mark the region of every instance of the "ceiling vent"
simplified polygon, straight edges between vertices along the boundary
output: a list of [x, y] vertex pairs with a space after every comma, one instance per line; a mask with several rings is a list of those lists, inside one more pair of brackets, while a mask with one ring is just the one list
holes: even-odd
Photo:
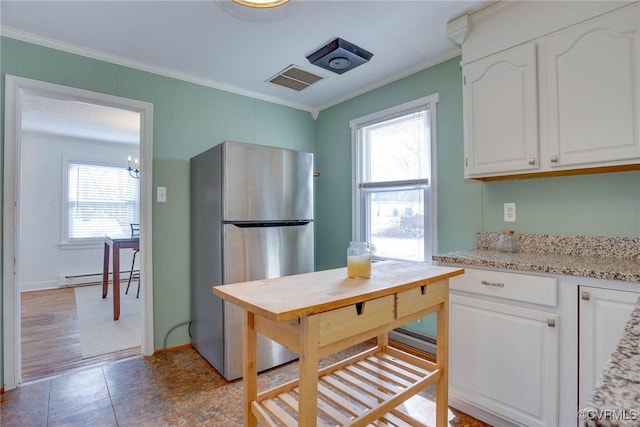
[[373, 54], [341, 38], [337, 38], [332, 41], [308, 56], [307, 59], [313, 64], [339, 74], [344, 73], [356, 67], [369, 61]]
[[267, 80], [268, 82], [289, 88], [298, 91], [300, 91], [323, 79], [324, 77], [301, 69], [293, 65], [291, 65], [280, 72], [271, 78]]

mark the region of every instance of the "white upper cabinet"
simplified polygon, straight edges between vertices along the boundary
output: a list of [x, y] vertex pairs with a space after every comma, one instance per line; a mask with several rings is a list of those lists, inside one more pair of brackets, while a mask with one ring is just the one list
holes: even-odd
[[569, 28], [549, 37], [546, 41], [546, 66], [547, 72], [549, 140], [549, 164], [552, 168], [572, 166], [586, 167], [599, 164], [618, 164], [625, 161], [637, 161], [640, 156], [640, 140], [638, 132], [638, 60], [639, 56], [638, 7], [627, 9]]
[[538, 109], [536, 48], [535, 44], [525, 44], [473, 62], [463, 67], [464, 101], [466, 143], [466, 177], [482, 176], [493, 173], [526, 171], [535, 170], [538, 166]]
[[[491, 11], [485, 11], [468, 27], [463, 45], [463, 97], [465, 128], [465, 178], [494, 179], [529, 176], [544, 176], [640, 169], [639, 91], [640, 19], [638, 2], [620, 8], [621, 3], [591, 2], [509, 2]], [[512, 24], [527, 15], [527, 24], [522, 27]], [[534, 23], [539, 21], [541, 33], [536, 35]], [[504, 46], [511, 39], [513, 47]], [[544, 24], [546, 18], [554, 25]], [[591, 10], [595, 15], [585, 16]]]

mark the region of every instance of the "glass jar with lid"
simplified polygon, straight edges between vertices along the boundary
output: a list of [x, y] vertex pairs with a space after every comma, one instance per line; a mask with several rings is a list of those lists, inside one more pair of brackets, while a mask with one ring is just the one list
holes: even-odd
[[372, 251], [370, 245], [366, 242], [350, 242], [347, 252], [347, 273], [349, 278], [357, 278], [368, 279], [371, 275], [371, 261]]
[[519, 238], [513, 230], [504, 230], [499, 236], [497, 244], [497, 250], [504, 252], [518, 252], [520, 249], [520, 245]]

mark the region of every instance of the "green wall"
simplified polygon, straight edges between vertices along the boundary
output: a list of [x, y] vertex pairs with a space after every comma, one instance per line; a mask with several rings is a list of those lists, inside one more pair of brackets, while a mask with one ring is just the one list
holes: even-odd
[[[435, 93], [440, 96], [437, 112], [437, 175], [438, 253], [474, 248], [476, 233], [480, 231], [498, 231], [508, 228], [524, 233], [618, 236], [640, 236], [640, 171], [488, 182], [484, 183], [463, 179], [463, 130], [461, 73], [458, 57], [450, 60], [322, 111], [316, 123], [316, 167], [323, 175], [316, 180], [317, 269], [331, 268], [344, 265], [346, 248], [351, 237], [351, 135], [349, 125], [350, 120], [415, 99]], [[504, 202], [515, 202], [517, 206], [517, 223], [503, 222], [503, 206]]]
[[[351, 134], [349, 126], [350, 120], [435, 93], [440, 94], [437, 109], [437, 214], [438, 252], [445, 252], [475, 247], [476, 233], [482, 229], [482, 183], [464, 180], [463, 159], [462, 94], [460, 59], [455, 58], [322, 111], [317, 119], [316, 130], [316, 169], [322, 173], [316, 182], [316, 269], [323, 269], [344, 266], [346, 262], [346, 250], [352, 234], [351, 173]], [[413, 322], [409, 327], [435, 336], [435, 316], [430, 316], [418, 322]]]
[[316, 247], [316, 268], [322, 269], [344, 266], [346, 261], [346, 250], [352, 234], [351, 173], [351, 135], [349, 125], [350, 120], [435, 93], [440, 94], [437, 109], [437, 172], [438, 252], [444, 252], [474, 247], [476, 233], [482, 229], [482, 183], [464, 180], [463, 161], [462, 94], [460, 59], [455, 58], [322, 111], [316, 122], [316, 168], [322, 173], [316, 182], [316, 220], [317, 224]]
[[[0, 41], [2, 83], [1, 104], [4, 109], [4, 75], [9, 74], [154, 103], [153, 150], [153, 186], [167, 186], [167, 203], [153, 204], [153, 257], [155, 337], [155, 349], [161, 348], [166, 334], [174, 326], [190, 319], [189, 176], [189, 159], [196, 154], [227, 139], [296, 149], [314, 152], [315, 122], [308, 112], [282, 106], [96, 60], [3, 37]], [[190, 341], [187, 328], [183, 326], [174, 330], [168, 337], [167, 346], [176, 346]], [[0, 131], [4, 136], [4, 125]]]
[[[316, 181], [317, 269], [345, 266], [345, 252], [351, 237], [351, 138], [349, 120], [434, 93], [440, 96], [437, 112], [437, 212], [438, 233], [437, 251], [441, 253], [474, 248], [476, 233], [480, 231], [498, 231], [507, 228], [523, 233], [542, 233], [575, 235], [640, 236], [640, 175], [638, 171], [604, 174], [505, 181], [482, 183], [463, 179], [463, 126], [460, 58], [455, 58], [380, 88], [371, 91], [321, 112], [316, 125], [316, 165], [322, 176]], [[503, 206], [504, 202], [515, 202], [517, 207], [517, 223], [503, 222]], [[435, 336], [435, 322], [433, 316], [409, 326]]]
[[[544, 233], [553, 234], [607, 236], [640, 236], [640, 171], [635, 171], [615, 173], [494, 182], [484, 184], [483, 211], [483, 231], [498, 231], [507, 228], [524, 233]], [[503, 206], [504, 202], [516, 202], [516, 223], [503, 223]]]

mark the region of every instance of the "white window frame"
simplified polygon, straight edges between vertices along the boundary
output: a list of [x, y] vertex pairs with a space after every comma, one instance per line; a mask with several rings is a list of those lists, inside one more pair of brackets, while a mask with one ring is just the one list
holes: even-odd
[[[425, 263], [431, 263], [431, 256], [437, 252], [437, 170], [436, 166], [437, 152], [437, 104], [440, 100], [437, 93], [411, 101], [355, 119], [350, 121], [352, 148], [352, 241], [366, 241], [368, 223], [365, 218], [364, 203], [364, 195], [362, 189], [358, 188], [358, 181], [362, 171], [358, 151], [359, 128], [408, 114], [426, 108], [430, 123], [431, 177], [424, 193], [425, 229], [424, 245]], [[374, 259], [389, 259], [380, 257], [374, 255]]]
[[[65, 158], [63, 159], [62, 174], [63, 176], [61, 200], [61, 225], [60, 229], [61, 231], [60, 242], [58, 246], [62, 249], [79, 249], [102, 248], [104, 244], [104, 239], [100, 238], [87, 238], [69, 239], [69, 168], [71, 163], [101, 166], [126, 169], [127, 165], [110, 162], [103, 162], [92, 159]], [[141, 195], [139, 188], [138, 197], [138, 207], [137, 212], [140, 212]]]

